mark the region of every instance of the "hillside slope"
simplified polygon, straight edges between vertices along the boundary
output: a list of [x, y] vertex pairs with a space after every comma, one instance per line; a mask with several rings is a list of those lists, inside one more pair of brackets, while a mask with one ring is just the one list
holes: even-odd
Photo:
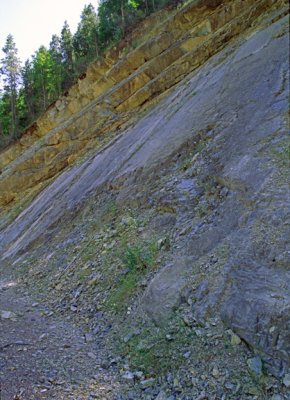
[[[26, 195], [29, 199], [42, 189], [49, 179], [56, 176], [59, 172], [75, 161], [78, 156], [85, 154], [91, 148], [101, 146], [126, 122], [130, 121], [133, 116], [159, 95], [177, 83], [193, 70], [197, 68], [211, 56], [220, 50], [234, 37], [250, 26], [260, 15], [274, 5], [272, 1], [261, 0], [257, 2], [236, 0], [223, 2], [219, 1], [193, 1], [163, 21], [144, 38], [138, 34], [135, 41], [142, 43], [137, 47], [109, 52], [103, 60], [91, 65], [85, 76], [81, 77], [69, 92], [48, 109], [46, 113], [29, 128], [18, 143], [4, 151], [0, 156], [1, 179], [0, 186], [0, 204], [10, 206], [16, 202], [23, 202]], [[273, 7], [279, 9], [285, 3], [280, 0]]]
[[[287, 123], [289, 52], [287, 9], [283, 1], [237, 1], [228, 2], [192, 2], [163, 21], [158, 35], [104, 71], [92, 66], [86, 77], [71, 90], [67, 98], [59, 101], [18, 144], [1, 155], [3, 170], [0, 184], [3, 208], [1, 223], [1, 279], [14, 277], [57, 314], [69, 318], [84, 329], [90, 328], [95, 344], [107, 352], [101, 363], [103, 368], [114, 372], [122, 387], [105, 397], [115, 399], [157, 399], [228, 398], [289, 399], [290, 374], [290, 316], [289, 221], [287, 217], [289, 209], [289, 163]], [[15, 219], [16, 207], [25, 207]]]

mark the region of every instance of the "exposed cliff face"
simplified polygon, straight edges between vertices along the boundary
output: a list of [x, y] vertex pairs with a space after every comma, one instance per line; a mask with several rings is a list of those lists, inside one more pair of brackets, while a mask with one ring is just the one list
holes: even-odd
[[[224, 47], [228, 41], [249, 27], [262, 12], [272, 5], [272, 1], [246, 1], [236, 0], [225, 2], [216, 1], [212, 2], [193, 2], [161, 23], [149, 39], [134, 50], [122, 55], [113, 51], [103, 60], [92, 65], [85, 76], [62, 98], [57, 101], [26, 133], [19, 142], [0, 155], [0, 167], [2, 171], [0, 204], [3, 205], [18, 201], [33, 190], [34, 194], [43, 188], [41, 184], [74, 162], [80, 153], [84, 154], [91, 147], [95, 148], [105, 135], [109, 135], [129, 120], [142, 106], [174, 85]], [[276, 2], [278, 8], [281, 2]]]
[[[57, 308], [68, 308], [78, 300], [93, 328], [97, 325], [90, 307], [96, 302], [104, 314], [115, 305], [121, 316], [115, 318], [121, 330], [135, 325], [144, 311], [160, 328], [167, 325], [174, 309], [193, 330], [200, 324], [211, 323], [231, 329], [257, 352], [267, 367], [278, 377], [286, 376], [290, 365], [290, 286], [289, 253], [286, 248], [289, 225], [286, 219], [289, 196], [287, 181], [289, 162], [287, 153], [288, 49], [286, 6], [283, 1], [193, 2], [172, 15], [159, 26], [155, 36], [117, 61], [108, 59], [91, 66], [86, 76], [52, 107], [22, 139], [19, 144], [0, 155], [3, 168], [1, 184], [2, 204], [17, 203], [22, 196], [41, 191], [41, 182], [52, 178], [82, 155], [85, 159], [62, 172], [13, 222], [2, 219], [1, 243], [2, 265], [30, 271], [30, 279], [41, 275], [44, 286], [48, 286], [55, 296], [51, 301]], [[146, 253], [142, 264], [134, 277], [135, 291], [124, 283], [123, 274], [132, 280], [132, 269], [124, 273], [117, 255], [125, 237], [136, 252], [137, 244], [154, 237], [158, 243], [158, 256], [152, 270]], [[136, 359], [136, 351], [129, 346], [129, 361]], [[141, 335], [139, 346], [149, 338]], [[142, 321], [137, 335], [145, 328]], [[278, 390], [282, 393], [286, 388], [282, 385]], [[202, 355], [209, 349], [200, 348]], [[90, 158], [84, 157], [90, 148]], [[85, 274], [80, 281], [80, 270]], [[237, 374], [243, 373], [237, 365]]]

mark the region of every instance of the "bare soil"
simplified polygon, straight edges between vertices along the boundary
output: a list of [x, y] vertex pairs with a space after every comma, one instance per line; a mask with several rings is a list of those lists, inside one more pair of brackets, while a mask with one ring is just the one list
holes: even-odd
[[34, 302], [30, 296], [18, 287], [17, 282], [8, 279], [0, 282], [0, 370], [1, 400], [19, 399], [23, 400], [44, 399], [81, 399], [96, 398], [103, 399], [110, 398], [110, 393], [114, 386], [113, 380], [100, 366], [100, 351], [95, 345], [86, 341], [87, 336], [70, 322], [57, 316], [43, 305]]

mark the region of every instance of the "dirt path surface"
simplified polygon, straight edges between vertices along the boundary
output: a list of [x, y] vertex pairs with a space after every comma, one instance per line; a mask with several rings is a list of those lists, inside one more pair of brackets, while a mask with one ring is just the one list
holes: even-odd
[[83, 399], [98, 398], [102, 399], [111, 398], [110, 393], [114, 386], [109, 376], [104, 376], [103, 371], [99, 364], [99, 353], [88, 334], [84, 334], [70, 323], [57, 317], [42, 305], [33, 302], [27, 293], [23, 293], [17, 286], [16, 282], [6, 280], [0, 282], [0, 366], [1, 400], [19, 399], [23, 400], [44, 399]]

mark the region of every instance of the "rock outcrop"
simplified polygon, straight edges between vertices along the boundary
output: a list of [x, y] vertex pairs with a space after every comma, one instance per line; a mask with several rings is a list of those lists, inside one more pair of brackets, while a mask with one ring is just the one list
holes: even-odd
[[[268, 8], [274, 5], [270, 0], [251, 1], [236, 0], [223, 2], [194, 1], [164, 21], [147, 41], [123, 56], [110, 52], [103, 60], [91, 65], [85, 77], [81, 77], [68, 93], [51, 106], [47, 111], [23, 136], [19, 142], [8, 149], [0, 155], [1, 180], [0, 185], [0, 205], [16, 203], [27, 195], [35, 194], [41, 190], [48, 180], [73, 163], [79, 155], [84, 154], [91, 148], [95, 148], [105, 135], [109, 136], [127, 122], [140, 108], [176, 84], [192, 71], [200, 66], [210, 57], [219, 51], [233, 38], [250, 26]], [[284, 1], [277, 1], [274, 6], [278, 8]]]
[[[289, 204], [287, 140], [288, 66], [287, 6], [283, 1], [258, 0], [230, 1], [193, 1], [163, 21], [151, 39], [118, 60], [104, 60], [91, 66], [85, 78], [81, 80], [42, 117], [23, 137], [18, 144], [1, 154], [1, 204], [10, 207], [24, 196], [40, 193], [12, 222], [2, 217], [0, 253], [3, 265], [20, 265], [32, 249], [37, 248], [41, 254], [46, 254], [46, 247], [59, 231], [61, 222], [72, 221], [90, 199], [101, 199], [105, 203], [111, 194], [121, 206], [132, 203], [141, 209], [153, 208], [157, 219], [150, 229], [165, 230], [173, 244], [166, 261], [155, 273], [142, 296], [140, 307], [158, 324], [165, 324], [170, 313], [184, 301], [188, 301], [196, 321], [204, 321], [213, 316], [217, 317], [260, 354], [265, 363], [276, 376], [283, 376], [290, 366], [290, 281], [287, 210]], [[41, 184], [52, 178], [56, 178], [45, 190]], [[89, 148], [91, 157], [86, 158], [85, 153]], [[80, 155], [85, 159], [74, 164]], [[158, 217], [164, 222], [157, 224]], [[178, 162], [183, 156], [184, 164]]]

